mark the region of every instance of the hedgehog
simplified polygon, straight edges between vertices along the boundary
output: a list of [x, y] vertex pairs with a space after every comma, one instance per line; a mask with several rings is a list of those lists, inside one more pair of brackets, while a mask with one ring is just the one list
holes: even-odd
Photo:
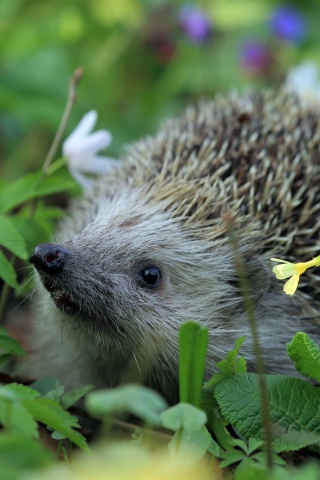
[[273, 274], [270, 257], [279, 256], [288, 260], [308, 260], [316, 254], [320, 228], [320, 194], [319, 190], [320, 156], [320, 109], [302, 104], [298, 98], [282, 89], [276, 92], [233, 93], [190, 107], [178, 118], [169, 120], [155, 135], [145, 138], [126, 148], [121, 160], [103, 177], [97, 180], [93, 190], [71, 204], [68, 215], [58, 227], [56, 242], [37, 245], [30, 259], [36, 269], [38, 281], [37, 320], [34, 329], [35, 350], [30, 361], [31, 372], [38, 377], [53, 375], [68, 389], [87, 384], [111, 388], [124, 383], [137, 382], [156, 389], [172, 404], [178, 400], [178, 334], [180, 326], [190, 319], [209, 329], [209, 340], [205, 376], [206, 380], [215, 372], [216, 364], [232, 349], [236, 339], [244, 335], [243, 353], [250, 369], [254, 369], [253, 343], [234, 255], [228, 232], [227, 218], [231, 218], [254, 309], [266, 370], [271, 373], [294, 375], [294, 368], [286, 354], [286, 344], [299, 329], [308, 333], [319, 342], [320, 279], [318, 269], [306, 272], [294, 297], [285, 295]]

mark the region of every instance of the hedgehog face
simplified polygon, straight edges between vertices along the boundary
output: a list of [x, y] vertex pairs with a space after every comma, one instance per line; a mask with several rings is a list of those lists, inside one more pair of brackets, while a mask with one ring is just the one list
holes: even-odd
[[234, 273], [231, 254], [226, 246], [208, 250], [208, 244], [184, 227], [179, 220], [170, 218], [161, 204], [150, 206], [137, 197], [114, 199], [95, 208], [96, 213], [83, 228], [61, 244], [43, 244], [37, 247], [31, 258], [40, 275], [41, 282], [50, 295], [58, 316], [67, 324], [85, 332], [91, 331], [100, 338], [105, 336], [110, 344], [120, 342], [128, 348], [134, 337], [136, 343], [152, 342], [154, 336], [160, 349], [162, 343], [172, 343], [181, 324], [189, 319], [208, 321], [203, 316], [203, 303], [212, 311], [211, 320], [219, 322], [223, 316], [222, 305], [226, 308], [226, 297], [236, 290], [232, 284]]

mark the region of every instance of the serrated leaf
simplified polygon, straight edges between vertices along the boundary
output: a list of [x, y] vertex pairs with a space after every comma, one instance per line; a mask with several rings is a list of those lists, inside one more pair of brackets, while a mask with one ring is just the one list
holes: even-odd
[[222, 373], [215, 373], [209, 381], [205, 383], [204, 387], [208, 388], [214, 385], [227, 376], [230, 376], [236, 374], [242, 374], [247, 372], [246, 361], [243, 356], [237, 359], [241, 346], [246, 337], [243, 336], [236, 340], [234, 349], [227, 353], [227, 357], [216, 364], [216, 366], [220, 369]]
[[14, 269], [11, 264], [0, 249], [0, 278], [1, 278], [9, 285], [15, 289], [18, 285], [16, 278], [16, 273]]
[[234, 449], [224, 452], [221, 454], [222, 462], [218, 463], [220, 468], [224, 468], [239, 462], [245, 458], [245, 454], [244, 452], [239, 450]]
[[[269, 396], [270, 412], [274, 435], [273, 446], [275, 453], [288, 450], [296, 450], [320, 441], [320, 389], [303, 380], [291, 377], [272, 375], [265, 376]], [[234, 426], [246, 438], [253, 437], [259, 440], [264, 438], [264, 431], [262, 422], [259, 381], [257, 374], [241, 374], [225, 378], [218, 383], [215, 388], [215, 397], [218, 402], [223, 417]]]
[[14, 401], [6, 399], [0, 398], [0, 424], [7, 430], [15, 434], [20, 435], [26, 438], [38, 438], [38, 426], [33, 417], [25, 407], [18, 401]]
[[246, 337], [243, 336], [236, 340], [234, 349], [227, 354], [227, 358], [217, 363], [217, 366], [224, 374], [229, 375], [246, 373], [246, 362], [244, 358], [237, 359], [240, 349]]
[[152, 425], [160, 425], [160, 413], [165, 409], [167, 405], [164, 399], [155, 391], [141, 385], [132, 385], [128, 384], [112, 389], [108, 389], [92, 392], [88, 394], [85, 400], [86, 405], [90, 413], [95, 416], [104, 416], [106, 417], [125, 412], [130, 413]]
[[28, 400], [32, 400], [38, 397], [39, 397], [40, 394], [31, 388], [27, 386], [20, 384], [15, 383], [11, 383], [0, 388], [0, 397], [5, 397], [10, 398], [17, 401], [26, 399]]
[[13, 355], [24, 355], [25, 353], [24, 349], [21, 347], [18, 341], [10, 336], [9, 335], [7, 331], [3, 328], [1, 328], [0, 331], [0, 349], [1, 349]]
[[302, 332], [298, 332], [287, 346], [288, 354], [291, 359], [295, 364], [295, 368], [301, 373], [306, 376], [320, 383], [320, 347], [314, 342], [311, 339], [308, 335]]
[[181, 326], [179, 333], [179, 377], [180, 401], [183, 402], [189, 403], [197, 407], [200, 406], [202, 387], [204, 375], [206, 357], [208, 340], [208, 329], [194, 323], [188, 322]]
[[23, 404], [34, 417], [37, 421], [41, 422], [63, 434], [69, 439], [83, 450], [88, 450], [88, 447], [85, 438], [78, 432], [73, 429], [79, 427], [76, 418], [67, 412], [56, 402], [48, 398], [40, 397], [33, 400], [23, 400]]
[[88, 393], [94, 389], [94, 386], [88, 385], [83, 387], [82, 387], [66, 392], [62, 395], [60, 399], [60, 403], [64, 409], [68, 409], [69, 408], [82, 398]]
[[31, 387], [38, 392], [44, 397], [49, 398], [59, 403], [60, 403], [60, 398], [64, 392], [64, 387], [60, 385], [58, 378], [54, 377], [46, 377], [36, 381], [32, 383]]
[[60, 386], [52, 390], [45, 395], [46, 398], [49, 398], [57, 402], [59, 402], [60, 397], [61, 397], [64, 392], [64, 387]]

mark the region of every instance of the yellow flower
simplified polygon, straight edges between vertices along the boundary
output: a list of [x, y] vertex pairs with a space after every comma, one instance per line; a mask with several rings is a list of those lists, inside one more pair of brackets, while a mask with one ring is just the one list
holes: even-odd
[[308, 262], [303, 262], [294, 264], [280, 259], [272, 258], [270, 260], [282, 263], [282, 265], [276, 265], [273, 269], [277, 279], [284, 279], [290, 277], [283, 287], [284, 292], [289, 295], [293, 295], [297, 288], [299, 280], [300, 275], [305, 272], [309, 268], [315, 266], [320, 266], [320, 255]]
[[96, 445], [90, 453], [81, 452], [73, 459], [71, 464], [62, 464], [54, 465], [50, 468], [24, 476], [25, 480], [142, 480], [217, 480], [221, 477], [216, 475], [211, 470], [208, 462], [204, 458], [195, 462], [188, 461], [193, 456], [187, 453], [185, 457], [172, 457], [167, 450], [152, 451], [137, 445], [127, 443], [121, 444], [115, 444]]

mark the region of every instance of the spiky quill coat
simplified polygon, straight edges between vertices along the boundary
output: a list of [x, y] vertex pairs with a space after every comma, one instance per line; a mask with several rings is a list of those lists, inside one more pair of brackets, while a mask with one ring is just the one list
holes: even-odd
[[[171, 401], [177, 400], [177, 338], [180, 325], [191, 319], [209, 327], [209, 348], [206, 377], [213, 373], [215, 363], [224, 357], [239, 336], [246, 335], [243, 351], [251, 367], [254, 363], [251, 336], [235, 264], [234, 251], [227, 231], [230, 221], [236, 234], [240, 255], [245, 266], [267, 368], [269, 372], [294, 373], [284, 346], [298, 330], [310, 331], [319, 342], [317, 322], [320, 308], [319, 268], [304, 274], [295, 297], [287, 297], [272, 272], [271, 256], [297, 261], [308, 260], [319, 254], [320, 206], [319, 180], [320, 160], [320, 109], [303, 107], [296, 98], [283, 92], [276, 93], [232, 95], [188, 109], [180, 118], [170, 121], [153, 137], [148, 137], [128, 148], [118, 166], [96, 184], [92, 194], [74, 202], [58, 233], [58, 242], [69, 252], [63, 270], [55, 275], [40, 273], [41, 281], [50, 289], [50, 294], [39, 281], [38, 321], [35, 330], [38, 338], [37, 351], [32, 361], [35, 375], [58, 375], [67, 387], [90, 383], [100, 387], [135, 381], [155, 387]], [[155, 266], [161, 273], [160, 283], [151, 289], [139, 281], [139, 271], [148, 266]], [[58, 309], [53, 299], [66, 300]]]

